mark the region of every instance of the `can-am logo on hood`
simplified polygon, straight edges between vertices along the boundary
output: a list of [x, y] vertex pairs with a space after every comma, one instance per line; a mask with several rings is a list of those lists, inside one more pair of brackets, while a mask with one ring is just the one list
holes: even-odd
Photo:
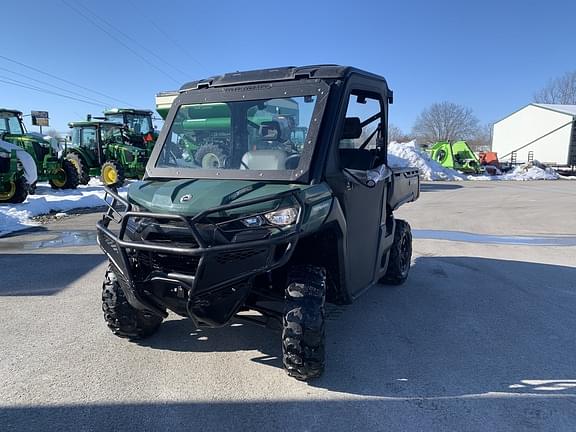
[[190, 201], [192, 199], [192, 195], [188, 194], [185, 194], [187, 195], [183, 195], [180, 199], [181, 204], [182, 203]]

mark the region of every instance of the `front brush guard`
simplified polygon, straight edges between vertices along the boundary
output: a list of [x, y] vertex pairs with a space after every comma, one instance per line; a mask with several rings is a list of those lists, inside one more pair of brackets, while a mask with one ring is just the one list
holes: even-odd
[[[210, 208], [190, 218], [179, 215], [136, 211], [132, 211], [133, 206], [128, 200], [120, 196], [115, 190], [105, 187], [106, 194], [104, 198], [108, 206], [108, 210], [97, 224], [98, 235], [97, 240], [103, 252], [107, 255], [115, 270], [121, 287], [129, 303], [134, 307], [164, 317], [168, 316], [166, 311], [142, 293], [135, 284], [131, 261], [128, 251], [144, 251], [186, 256], [199, 258], [198, 266], [194, 276], [172, 273], [152, 275], [155, 280], [165, 277], [185, 287], [188, 291], [187, 310], [190, 317], [196, 321], [189, 307], [195, 300], [206, 296], [208, 291], [217, 291], [237, 282], [244, 281], [256, 275], [284, 265], [289, 260], [301, 231], [302, 213], [295, 225], [286, 231], [278, 227], [271, 227], [278, 229], [280, 233], [267, 239], [216, 245], [209, 245], [194, 225], [211, 214], [270, 201], [292, 198], [302, 207], [300, 199], [294, 191], [288, 191], [273, 195]], [[290, 244], [279, 258], [270, 253], [264, 264], [254, 268], [250, 268], [230, 278], [208, 287], [198, 293], [199, 279], [195, 276], [203, 274], [207, 259], [217, 254], [256, 248], [270, 248], [281, 243]], [[126, 232], [129, 221], [135, 218], [146, 218], [161, 221], [180, 223], [195, 240], [197, 247], [189, 247], [171, 246], [156, 244], [152, 241], [135, 241], [126, 239]], [[120, 226], [117, 234], [112, 231], [109, 226], [112, 221]], [[124, 207], [123, 211], [116, 210], [119, 203]]]

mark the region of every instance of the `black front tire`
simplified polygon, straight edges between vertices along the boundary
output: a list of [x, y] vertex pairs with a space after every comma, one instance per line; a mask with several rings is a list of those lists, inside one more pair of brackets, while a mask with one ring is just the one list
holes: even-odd
[[102, 298], [102, 309], [104, 313], [104, 318], [108, 326], [115, 335], [124, 338], [135, 340], [142, 339], [150, 336], [156, 332], [163, 320], [163, 318], [145, 311], [137, 310], [129, 304], [118, 282], [115, 274], [110, 266], [109, 266], [106, 272], [103, 285]]
[[326, 293], [326, 273], [324, 268], [309, 265], [293, 267], [288, 273], [287, 286], [285, 292], [285, 304], [283, 322], [282, 344], [283, 354], [283, 364], [288, 375], [302, 381], [316, 378], [322, 375], [325, 367], [325, 313], [324, 309]]
[[410, 267], [412, 252], [412, 237], [410, 225], [406, 221], [398, 219], [396, 222], [396, 226], [394, 240], [390, 253], [387, 270], [385, 275], [380, 282], [385, 284], [394, 285], [402, 285], [407, 279]]
[[10, 183], [13, 193], [5, 198], [0, 198], [0, 203], [12, 203], [16, 204], [24, 202], [28, 195], [29, 191], [29, 186], [26, 179], [22, 176], [22, 177], [18, 178], [14, 181]]
[[125, 181], [126, 177], [125, 178], [124, 168], [121, 163], [115, 160], [109, 160], [102, 165], [101, 172], [101, 180], [105, 186], [112, 187], [119, 187], [123, 185]]
[[88, 185], [90, 178], [89, 173], [89, 169], [87, 165], [84, 161], [78, 154], [74, 153], [69, 153], [66, 157], [67, 160], [71, 161], [73, 165], [75, 165], [78, 175], [79, 179], [79, 183], [83, 185]]
[[20, 178], [16, 180], [16, 190], [14, 195], [11, 200], [12, 203], [21, 203], [25, 201], [28, 195], [29, 191], [29, 186], [26, 179], [24, 177], [20, 177]]
[[54, 179], [50, 179], [49, 182], [53, 189], [76, 189], [79, 184], [79, 174], [75, 166], [70, 160], [64, 159], [61, 162], [61, 167], [58, 169], [62, 176], [62, 178], [58, 180]]

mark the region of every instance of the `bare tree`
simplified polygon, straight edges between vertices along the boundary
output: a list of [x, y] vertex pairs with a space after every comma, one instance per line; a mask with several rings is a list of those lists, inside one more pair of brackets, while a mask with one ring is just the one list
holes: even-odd
[[490, 151], [492, 146], [492, 124], [486, 124], [479, 127], [475, 135], [468, 139], [468, 143], [472, 150], [476, 152], [486, 151]]
[[60, 134], [54, 129], [48, 129], [50, 130], [46, 131], [45, 135], [58, 139], [60, 138]]
[[479, 120], [474, 116], [472, 109], [457, 104], [445, 101], [440, 103], [435, 103], [420, 113], [416, 120], [412, 131], [416, 138], [424, 144], [433, 143], [437, 141], [452, 141], [469, 139], [477, 133]]
[[576, 71], [572, 71], [556, 79], [550, 80], [548, 84], [534, 95], [534, 101], [538, 103], [576, 105]]
[[413, 140], [412, 136], [403, 132], [399, 127], [393, 124], [389, 124], [388, 129], [388, 142], [392, 142], [393, 141], [401, 143], [404, 142], [408, 142]]

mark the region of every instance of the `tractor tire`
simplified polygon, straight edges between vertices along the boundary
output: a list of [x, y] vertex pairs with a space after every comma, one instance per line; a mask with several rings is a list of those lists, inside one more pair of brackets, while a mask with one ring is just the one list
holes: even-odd
[[396, 222], [394, 241], [389, 253], [390, 253], [387, 270], [385, 275], [379, 282], [390, 285], [401, 285], [406, 281], [409, 272], [412, 253], [412, 237], [410, 225], [406, 221], [398, 219]]
[[78, 173], [79, 179], [79, 183], [82, 185], [88, 185], [90, 178], [89, 173], [89, 169], [87, 165], [81, 157], [77, 154], [73, 153], [69, 153], [66, 157], [66, 159], [73, 163]]
[[110, 266], [109, 266], [106, 272], [103, 284], [102, 299], [102, 308], [107, 325], [116, 336], [133, 340], [143, 339], [152, 335], [157, 331], [163, 320], [163, 318], [153, 314], [133, 308], [128, 302], [118, 282], [115, 274]]
[[295, 266], [288, 271], [287, 286], [285, 292], [285, 300], [282, 337], [283, 365], [288, 375], [302, 381], [316, 378], [322, 375], [325, 367], [325, 313], [324, 309], [326, 293], [326, 273], [324, 268], [308, 265], [303, 266]]
[[9, 192], [0, 196], [0, 203], [12, 203], [16, 204], [24, 202], [28, 195], [29, 187], [28, 183], [24, 177], [21, 177], [10, 183], [11, 187]]
[[48, 181], [53, 189], [76, 189], [79, 184], [79, 175], [77, 170], [74, 164], [69, 160], [63, 158], [61, 167], [58, 170], [59, 174], [59, 178], [53, 178]]
[[227, 160], [227, 156], [225, 152], [218, 145], [212, 144], [206, 144], [199, 147], [195, 154], [194, 159], [201, 167], [205, 169], [224, 168]]
[[114, 160], [106, 161], [102, 166], [101, 173], [101, 180], [105, 186], [112, 187], [119, 187], [123, 185], [125, 181], [125, 176], [123, 167], [119, 162]]

